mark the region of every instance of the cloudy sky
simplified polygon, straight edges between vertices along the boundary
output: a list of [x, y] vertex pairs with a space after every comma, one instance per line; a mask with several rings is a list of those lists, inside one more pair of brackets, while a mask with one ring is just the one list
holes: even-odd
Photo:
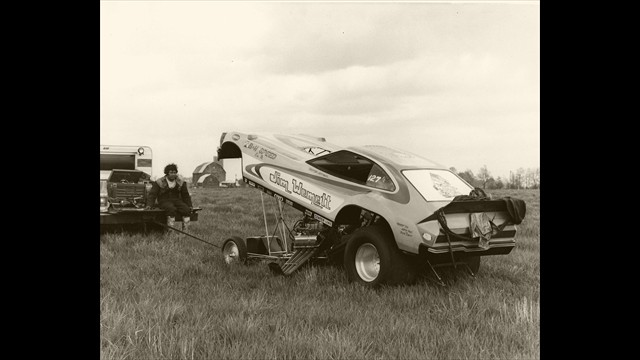
[[378, 144], [407, 150], [461, 171], [469, 169], [476, 173], [485, 163], [493, 176], [508, 177], [510, 169], [540, 167], [540, 1], [392, 2], [226, 2], [204, 1], [104, 1], [100, 2], [100, 144], [152, 146], [154, 154], [153, 176], [161, 176], [163, 167], [170, 162], [177, 163], [182, 174], [188, 177], [197, 165], [213, 159], [222, 131], [302, 133], [325, 137], [330, 142], [344, 146]]

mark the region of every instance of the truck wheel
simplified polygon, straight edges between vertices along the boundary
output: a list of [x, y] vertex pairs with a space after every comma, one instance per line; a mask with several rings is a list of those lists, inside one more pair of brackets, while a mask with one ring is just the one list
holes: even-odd
[[480, 256], [470, 256], [466, 261], [467, 264], [473, 273], [476, 274], [478, 273], [480, 266]]
[[244, 240], [236, 236], [233, 236], [224, 242], [222, 248], [222, 252], [225, 263], [229, 264], [240, 263], [245, 264], [247, 257], [247, 248]]
[[411, 269], [408, 259], [398, 250], [392, 235], [385, 228], [377, 226], [371, 226], [355, 232], [348, 241], [345, 249], [344, 260], [344, 265], [349, 282], [357, 282], [369, 287], [377, 287], [382, 284], [395, 285], [414, 282], [416, 276]]

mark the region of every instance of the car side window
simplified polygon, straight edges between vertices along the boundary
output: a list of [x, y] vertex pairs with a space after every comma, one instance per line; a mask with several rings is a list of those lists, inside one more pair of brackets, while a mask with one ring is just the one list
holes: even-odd
[[374, 163], [367, 178], [366, 185], [369, 186], [382, 189], [392, 191], [396, 189], [391, 179], [381, 167]]
[[370, 160], [357, 154], [347, 151], [342, 150], [317, 158], [307, 161], [307, 163], [317, 168], [335, 176], [363, 185], [390, 191], [395, 190], [395, 186], [390, 177], [381, 167]]

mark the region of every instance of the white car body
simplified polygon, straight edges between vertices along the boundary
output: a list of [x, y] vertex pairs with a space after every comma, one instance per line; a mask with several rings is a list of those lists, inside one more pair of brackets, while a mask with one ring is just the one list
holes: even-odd
[[[505, 254], [510, 252], [515, 245], [516, 225], [506, 225], [499, 236], [495, 236], [482, 246], [475, 240], [447, 239], [438, 221], [434, 215], [437, 210], [446, 206], [458, 195], [467, 195], [475, 189], [446, 167], [409, 152], [383, 146], [341, 147], [327, 142], [324, 138], [301, 135], [246, 133], [232, 131], [224, 133], [220, 139], [219, 158], [241, 158], [243, 180], [329, 226], [354, 222], [355, 214], [362, 209], [381, 216], [386, 222], [393, 233], [398, 249], [405, 253], [412, 254], [428, 253], [434, 256], [447, 255], [451, 252], [481, 255]], [[470, 234], [470, 211], [457, 209], [445, 216], [448, 226], [454, 233]], [[484, 212], [495, 224], [504, 224], [510, 217], [498, 201], [475, 204], [477, 212]], [[362, 177], [368, 166], [371, 173]]]

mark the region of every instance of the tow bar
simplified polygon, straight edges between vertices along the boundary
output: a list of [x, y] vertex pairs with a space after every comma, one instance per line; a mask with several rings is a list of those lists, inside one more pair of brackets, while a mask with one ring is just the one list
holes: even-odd
[[217, 248], [221, 248], [221, 246], [216, 245], [202, 239], [191, 234], [185, 232], [181, 230], [167, 225], [163, 223], [156, 221], [152, 221], [156, 224], [161, 226], [165, 228], [171, 229], [183, 234], [184, 234], [197, 240]]

